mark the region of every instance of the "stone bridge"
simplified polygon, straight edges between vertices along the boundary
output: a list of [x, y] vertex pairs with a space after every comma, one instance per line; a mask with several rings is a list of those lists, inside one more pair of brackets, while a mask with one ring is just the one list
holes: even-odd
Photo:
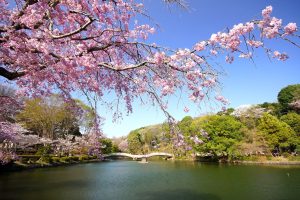
[[141, 160], [143, 162], [147, 162], [147, 158], [148, 158], [156, 156], [165, 157], [166, 159], [171, 158], [175, 157], [174, 156], [173, 154], [162, 152], [153, 152], [153, 153], [142, 155], [137, 155], [126, 153], [113, 153], [102, 156], [105, 158], [114, 157], [129, 157], [133, 159], [134, 160]]

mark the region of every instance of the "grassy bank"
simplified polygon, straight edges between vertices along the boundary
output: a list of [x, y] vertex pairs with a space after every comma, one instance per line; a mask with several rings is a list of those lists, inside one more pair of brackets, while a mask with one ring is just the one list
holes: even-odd
[[39, 168], [51, 167], [62, 166], [67, 166], [77, 164], [85, 163], [98, 162], [103, 161], [94, 156], [89, 156], [85, 155], [77, 156], [59, 157], [55, 156], [43, 157], [32, 155], [22, 155], [19, 160], [9, 163], [5, 165], [0, 165], [0, 172], [11, 171], [15, 171], [32, 169]]

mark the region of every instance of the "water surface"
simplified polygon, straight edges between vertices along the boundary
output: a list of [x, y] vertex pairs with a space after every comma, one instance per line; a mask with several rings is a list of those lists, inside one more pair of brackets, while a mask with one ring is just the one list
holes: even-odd
[[36, 199], [47, 200], [53, 199], [57, 200], [74, 199], [109, 200], [117, 199], [124, 200], [172, 200], [179, 199], [188, 200], [192, 199], [209, 200], [300, 200], [300, 168], [289, 166], [280, 167], [272, 166], [260, 166], [204, 164], [191, 162], [185, 162], [157, 161], [146, 164], [141, 164], [134, 161], [113, 161], [110, 162], [83, 164], [65, 167], [47, 168], [15, 172], [6, 172], [0, 173], [0, 199]]

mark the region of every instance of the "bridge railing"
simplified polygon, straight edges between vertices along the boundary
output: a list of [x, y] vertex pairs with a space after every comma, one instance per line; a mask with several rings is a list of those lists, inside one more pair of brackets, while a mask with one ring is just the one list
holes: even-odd
[[138, 155], [127, 153], [113, 153], [102, 156], [105, 158], [110, 157], [118, 157], [116, 156], [129, 157], [135, 159], [149, 158], [154, 156], [158, 156], [169, 157], [169, 158], [174, 157], [174, 155], [169, 153], [161, 152], [154, 152], [152, 153], [143, 155], [143, 154]]

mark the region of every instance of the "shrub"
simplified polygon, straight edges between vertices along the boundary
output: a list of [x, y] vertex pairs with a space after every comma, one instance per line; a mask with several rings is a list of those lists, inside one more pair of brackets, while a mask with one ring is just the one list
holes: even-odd
[[287, 152], [285, 152], [281, 154], [284, 158], [287, 158], [291, 155]]
[[58, 160], [63, 163], [67, 163], [70, 162], [70, 158], [68, 157], [62, 157]]
[[40, 157], [40, 158], [37, 162], [37, 163], [41, 163], [41, 164], [45, 163], [48, 164], [52, 163], [52, 158], [48, 156], [44, 156]]
[[59, 163], [60, 162], [60, 158], [58, 157], [52, 157], [52, 162], [55, 163]]
[[51, 152], [51, 146], [49, 145], [44, 146], [40, 147], [36, 153], [36, 155], [45, 156], [49, 155]]
[[79, 161], [79, 157], [77, 156], [72, 156], [68, 158], [72, 161]]
[[79, 161], [89, 160], [88, 159], [90, 158], [86, 155], [82, 155], [79, 157]]

